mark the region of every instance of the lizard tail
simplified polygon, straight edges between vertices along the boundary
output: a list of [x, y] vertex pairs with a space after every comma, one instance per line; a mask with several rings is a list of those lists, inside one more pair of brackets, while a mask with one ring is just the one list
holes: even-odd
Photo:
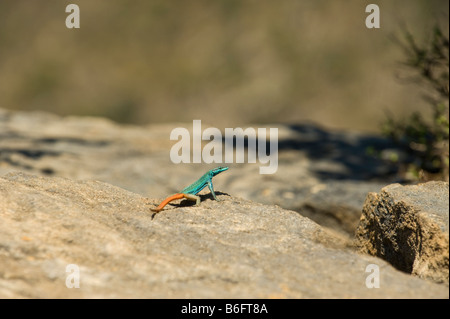
[[159, 206], [155, 208], [151, 208], [151, 211], [158, 212], [159, 212], [170, 202], [174, 200], [180, 199], [184, 198], [184, 194], [182, 193], [177, 193], [167, 198], [162, 202], [161, 202]]

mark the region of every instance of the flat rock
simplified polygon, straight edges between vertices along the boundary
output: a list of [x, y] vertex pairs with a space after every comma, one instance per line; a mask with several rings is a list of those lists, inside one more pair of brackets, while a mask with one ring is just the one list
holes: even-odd
[[[221, 203], [210, 199], [210, 195], [203, 195], [203, 200], [199, 208], [184, 202], [174, 204], [152, 218], [149, 208], [158, 203], [161, 198], [150, 199], [104, 182], [86, 180], [80, 181], [59, 177], [45, 177], [22, 173], [10, 173], [0, 178], [0, 298], [258, 298], [449, 298], [448, 287], [405, 274], [379, 258], [359, 254], [348, 248], [346, 240], [329, 232], [314, 222], [295, 212], [272, 205], [259, 204], [218, 192]], [[370, 265], [379, 266], [380, 288], [368, 288], [366, 268]], [[68, 288], [65, 281], [72, 272], [66, 272], [67, 265], [78, 266], [80, 277], [80, 288]]]
[[[280, 194], [280, 200], [275, 202], [284, 208], [294, 210], [324, 226], [339, 232], [342, 235], [353, 238], [361, 216], [361, 212], [367, 193], [379, 191], [385, 185], [382, 183], [346, 180], [348, 181], [323, 181], [307, 187], [301, 190], [296, 190], [295, 194], [301, 194], [301, 196], [294, 196], [288, 199], [289, 193]], [[261, 201], [265, 203], [270, 203], [266, 200]]]
[[393, 184], [383, 188], [380, 193], [369, 193], [363, 208], [363, 213], [357, 231], [357, 236], [362, 251], [383, 258], [402, 271], [438, 282], [448, 283], [449, 277], [449, 184], [445, 182], [430, 182], [407, 187], [399, 184]]

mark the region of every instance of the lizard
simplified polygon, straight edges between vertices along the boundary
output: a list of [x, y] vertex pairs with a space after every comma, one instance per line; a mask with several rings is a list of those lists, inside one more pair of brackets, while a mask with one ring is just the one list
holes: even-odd
[[214, 190], [212, 182], [212, 178], [222, 172], [228, 170], [228, 167], [217, 167], [217, 168], [210, 170], [202, 176], [196, 181], [190, 185], [186, 187], [179, 193], [177, 193], [168, 197], [163, 201], [161, 202], [159, 206], [155, 208], [150, 209], [155, 212], [159, 212], [170, 202], [174, 200], [185, 198], [192, 201], [196, 201], [195, 207], [200, 204], [200, 197], [196, 195], [207, 186], [209, 189], [215, 201], [219, 201], [216, 196]]

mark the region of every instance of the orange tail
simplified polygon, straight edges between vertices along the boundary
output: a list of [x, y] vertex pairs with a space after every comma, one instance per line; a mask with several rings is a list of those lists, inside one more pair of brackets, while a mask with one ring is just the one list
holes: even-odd
[[184, 194], [180, 193], [179, 193], [172, 195], [167, 198], [162, 202], [160, 204], [157, 208], [152, 208], [151, 210], [155, 212], [159, 212], [160, 211], [170, 202], [174, 200], [180, 199], [184, 198]]

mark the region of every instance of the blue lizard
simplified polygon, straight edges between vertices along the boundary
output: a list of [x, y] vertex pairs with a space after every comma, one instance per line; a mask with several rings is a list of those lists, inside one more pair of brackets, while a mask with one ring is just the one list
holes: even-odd
[[211, 170], [206, 173], [196, 181], [190, 185], [184, 188], [181, 192], [168, 197], [156, 208], [150, 209], [155, 212], [159, 212], [170, 202], [174, 200], [179, 199], [185, 198], [189, 200], [196, 201], [195, 207], [200, 204], [200, 197], [196, 195], [207, 186], [209, 189], [214, 199], [218, 201], [218, 200], [215, 194], [212, 182], [212, 178], [222, 172], [229, 169], [227, 167], [218, 167]]

